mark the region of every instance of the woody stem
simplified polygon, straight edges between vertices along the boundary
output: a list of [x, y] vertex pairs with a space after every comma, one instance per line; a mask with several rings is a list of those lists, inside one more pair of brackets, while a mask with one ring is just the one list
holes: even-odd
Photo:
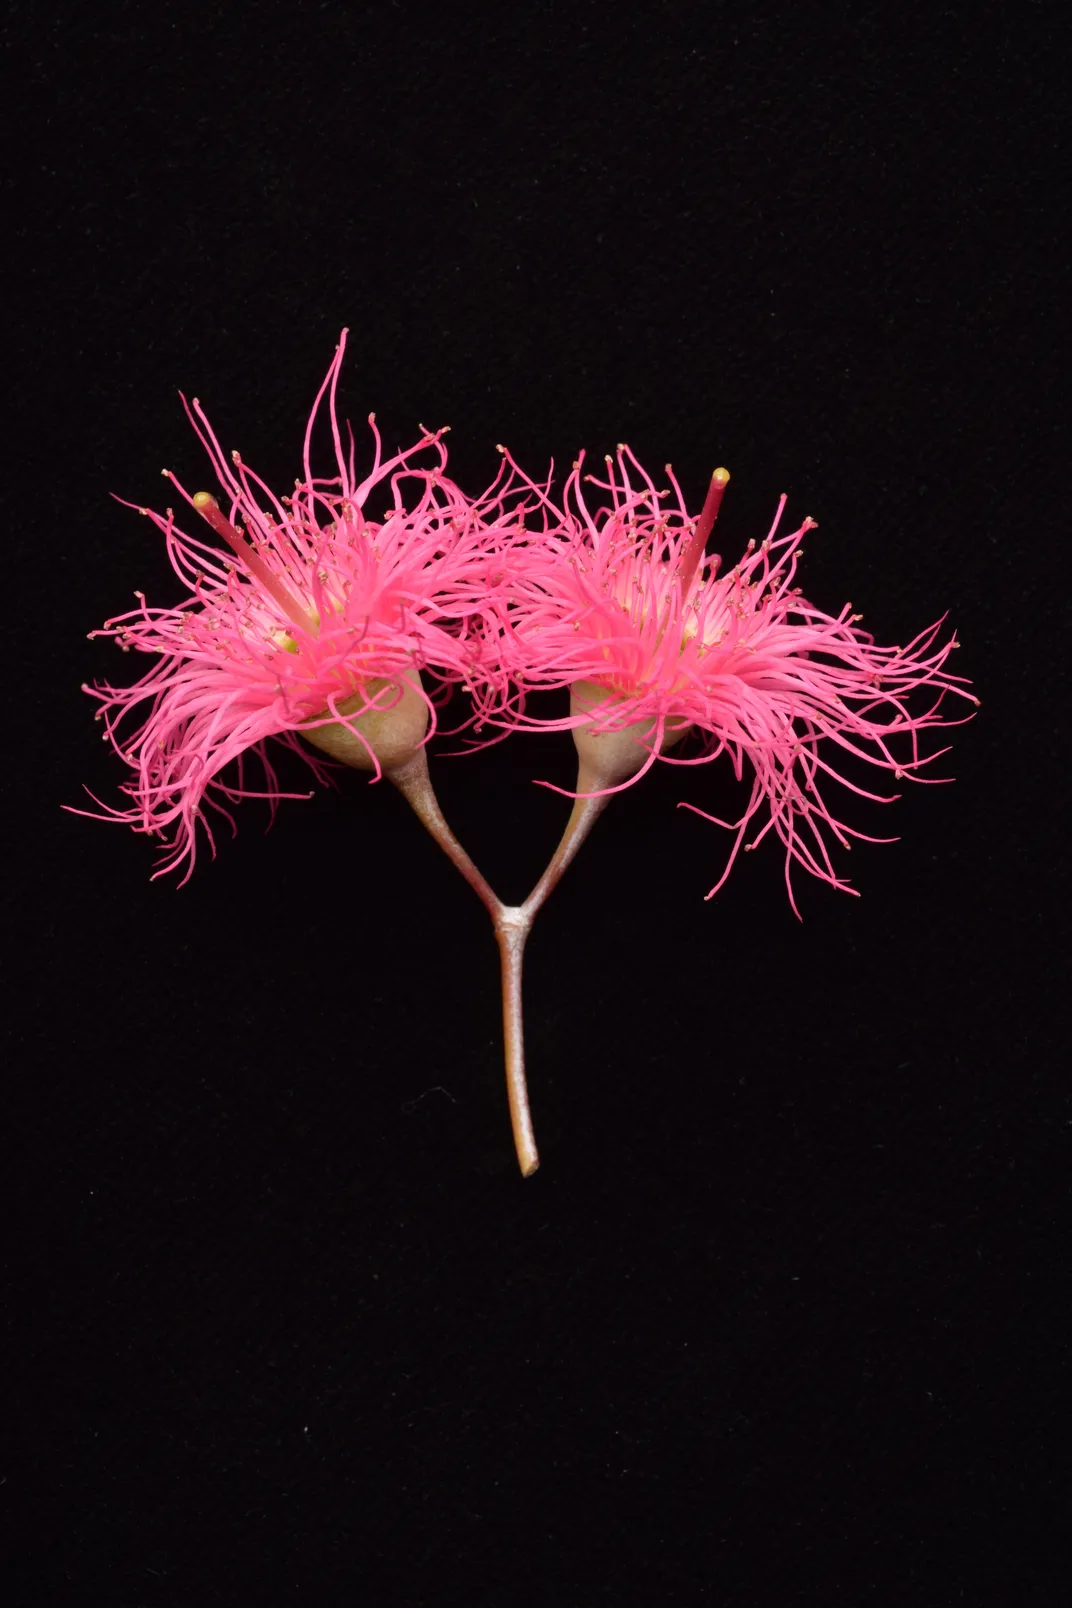
[[[565, 829], [553, 856], [537, 883], [520, 909], [524, 912], [529, 926], [540, 908], [555, 888], [609, 800], [609, 794], [595, 797], [576, 797]], [[594, 777], [582, 767], [578, 776], [578, 792], [589, 792], [605, 783], [599, 778]]]
[[511, 1123], [519, 1166], [524, 1177], [530, 1177], [540, 1165], [532, 1124], [525, 1073], [523, 1024], [522, 973], [524, 949], [532, 919], [525, 916], [523, 908], [500, 906], [494, 922], [501, 960], [502, 995], [506, 1080]]
[[[553, 891], [608, 801], [607, 796], [575, 799], [571, 815], [553, 857], [522, 906], [503, 905], [447, 825], [432, 787], [423, 746], [408, 759], [384, 772], [410, 804], [419, 819], [480, 898], [491, 916], [500, 953], [507, 1094], [515, 1147], [522, 1176], [531, 1176], [539, 1166], [525, 1075], [522, 984], [524, 948], [536, 914]], [[578, 792], [589, 792], [606, 783], [582, 767], [578, 777]]]
[[508, 1100], [515, 1146], [522, 1175], [530, 1176], [539, 1165], [530, 1112], [524, 1069], [521, 992], [521, 974], [524, 946], [531, 918], [525, 918], [520, 911], [502, 904], [446, 823], [432, 787], [423, 746], [408, 759], [385, 773], [408, 801], [419, 819], [477, 894], [491, 916], [501, 955], [504, 1033]]
[[502, 906], [496, 895], [446, 823], [434, 792], [429, 774], [424, 746], [417, 749], [409, 759], [384, 771], [387, 777], [401, 792], [427, 830], [479, 897], [495, 921]]
[[[503, 1015], [507, 1089], [516, 1151], [523, 1176], [531, 1176], [539, 1164], [529, 1105], [525, 1068], [522, 981], [524, 950], [535, 916], [560, 879], [607, 802], [606, 797], [576, 799], [565, 830], [551, 860], [523, 906], [500, 906], [492, 915], [501, 959]], [[583, 774], [578, 781], [579, 791], [600, 784]]]

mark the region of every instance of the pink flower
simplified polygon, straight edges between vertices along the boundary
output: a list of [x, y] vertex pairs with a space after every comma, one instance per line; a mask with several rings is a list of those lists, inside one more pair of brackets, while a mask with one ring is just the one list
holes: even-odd
[[[623, 445], [603, 481], [590, 479], [609, 499], [593, 512], [585, 501], [580, 460], [574, 466], [553, 534], [514, 546], [511, 613], [502, 653], [521, 695], [497, 706], [497, 692], [482, 697], [483, 716], [515, 729], [573, 729], [581, 759], [576, 798], [607, 795], [635, 783], [658, 758], [677, 764], [703, 764], [727, 753], [739, 780], [747, 760], [753, 773], [750, 799], [738, 822], [728, 823], [689, 804], [684, 806], [737, 834], [726, 867], [707, 898], [721, 888], [752, 825], [751, 849], [772, 831], [785, 847], [786, 882], [796, 912], [790, 872], [794, 862], [835, 887], [855, 893], [834, 869], [829, 844], [865, 836], [836, 817], [826, 799], [833, 780], [863, 797], [890, 802], [838, 772], [844, 757], [864, 760], [898, 778], [921, 779], [920, 734], [947, 723], [937, 711], [949, 692], [976, 702], [944, 668], [956, 639], [939, 644], [940, 620], [903, 648], [878, 647], [846, 605], [835, 618], [806, 601], [794, 584], [802, 537], [815, 526], [809, 518], [791, 535], [778, 536], [784, 496], [768, 537], [723, 575], [718, 556], [702, 556], [728, 475], [716, 470], [701, 519], [691, 519], [671, 469], [672, 504]], [[571, 686], [571, 712], [556, 721], [526, 715], [525, 690]], [[690, 758], [665, 752], [689, 732], [699, 738], [702, 750]]]
[[[435, 726], [435, 710], [420, 673], [430, 671], [441, 689], [478, 673], [485, 688], [506, 686], [497, 661], [496, 578], [489, 566], [505, 540], [509, 517], [499, 481], [473, 502], [447, 477], [443, 432], [424, 432], [417, 443], [384, 461], [373, 414], [368, 418], [375, 445], [371, 470], [359, 477], [352, 434], [344, 448], [336, 413], [336, 388], [345, 345], [345, 330], [306, 427], [302, 478], [291, 496], [277, 497], [234, 453], [226, 457], [197, 400], [185, 407], [226, 495], [227, 515], [208, 492], [191, 495], [169, 474], [181, 498], [227, 543], [227, 549], [178, 529], [172, 509], [163, 516], [141, 508], [163, 533], [171, 562], [188, 595], [175, 607], [150, 607], [138, 591], [139, 608], [108, 621], [102, 632], [124, 648], [161, 657], [135, 686], [84, 688], [100, 701], [106, 736], [135, 773], [123, 789], [134, 802], [124, 810], [102, 805], [105, 817], [169, 839], [158, 876], [195, 856], [195, 823], [200, 819], [215, 850], [203, 807], [211, 805], [235, 825], [226, 804], [255, 795], [277, 804], [281, 792], [265, 740], [274, 737], [307, 759], [319, 780], [327, 775], [298, 734], [342, 760], [379, 773], [423, 743]], [[325, 395], [338, 472], [329, 480], [314, 478], [310, 462], [311, 433]], [[254, 791], [246, 780], [251, 756], [263, 767], [264, 786]], [[379, 518], [365, 516], [370, 495], [382, 486], [385, 506]], [[144, 718], [132, 735], [122, 733], [135, 711]]]

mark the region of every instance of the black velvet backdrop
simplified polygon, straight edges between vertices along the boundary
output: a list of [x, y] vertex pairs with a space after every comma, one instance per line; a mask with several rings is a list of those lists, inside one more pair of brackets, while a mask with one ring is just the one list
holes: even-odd
[[[608, 5], [151, 7], [109, 0], [69, 15], [53, 4], [12, 7], [7, 32], [13, 123], [7, 497], [8, 795], [19, 811], [7, 842], [12, 1336], [1, 1502], [16, 1522], [15, 1604], [179, 1605], [264, 1603], [1045, 1604], [1067, 1601], [1067, 1469], [1058, 1393], [1067, 1361], [1068, 1087], [1053, 1016], [1067, 988], [1056, 918], [1065, 844], [1055, 815], [1067, 706], [1057, 458], [1059, 203], [1055, 7]], [[532, 470], [625, 441], [655, 470], [670, 459], [695, 507], [715, 462], [733, 471], [716, 545], [728, 554], [765, 532], [779, 492], [816, 520], [801, 579], [824, 608], [852, 599], [880, 641], [901, 641], [947, 609], [984, 707], [943, 762], [956, 783], [847, 809], [852, 824], [900, 841], [852, 850], [853, 900], [800, 876], [801, 924], [789, 912], [776, 847], [746, 857], [709, 905], [727, 835], [674, 805], [682, 796], [724, 815], [741, 800], [728, 768], [660, 772], [613, 804], [536, 927], [527, 970], [531, 1091], [544, 1165], [525, 1183], [515, 1171], [502, 1086], [495, 950], [483, 910], [391, 790], [354, 776], [267, 819], [253, 802], [184, 889], [150, 880], [149, 841], [60, 811], [122, 780], [79, 684], [143, 668], [85, 634], [144, 590], [160, 603], [178, 596], [157, 533], [108, 495], [164, 506], [163, 463], [193, 485], [209, 479], [176, 392], [199, 394], [224, 440], [282, 489], [295, 473], [308, 408], [344, 323], [352, 330], [342, 404], [357, 421], [374, 407], [391, 443], [449, 422], [452, 473], [473, 492], [494, 475], [501, 440]], [[448, 817], [504, 895], [521, 898], [553, 846], [568, 806], [530, 780], [571, 777], [570, 739], [544, 737], [433, 765]]]

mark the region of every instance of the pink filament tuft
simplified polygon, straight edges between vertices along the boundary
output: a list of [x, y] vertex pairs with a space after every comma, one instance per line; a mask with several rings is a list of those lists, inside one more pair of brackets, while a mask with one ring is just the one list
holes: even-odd
[[[795, 582], [801, 542], [812, 521], [781, 537], [782, 497], [770, 533], [729, 571], [719, 575], [719, 558], [700, 560], [728, 476], [714, 477], [701, 518], [693, 525], [673, 474], [671, 504], [624, 445], [609, 463], [607, 480], [583, 477], [607, 495], [601, 507], [590, 509], [582, 481], [583, 455], [572, 468], [561, 508], [529, 481], [545, 511], [545, 532], [516, 541], [508, 556], [513, 578], [503, 653], [514, 689], [505, 703], [489, 688], [482, 695], [481, 718], [503, 729], [548, 730], [587, 726], [595, 732], [647, 726], [646, 760], [637, 776], [604, 793], [631, 785], [657, 758], [674, 765], [700, 765], [726, 753], [740, 781], [746, 759], [754, 774], [749, 804], [738, 822], [726, 823], [736, 834], [726, 870], [710, 893], [721, 887], [752, 823], [757, 827], [750, 849], [772, 831], [784, 845], [787, 877], [794, 863], [837, 888], [852, 891], [834, 869], [828, 838], [844, 847], [861, 834], [843, 824], [828, 805], [822, 784], [832, 779], [865, 798], [890, 801], [846, 778], [830, 760], [840, 752], [907, 779], [924, 780], [920, 738], [931, 727], [957, 723], [940, 718], [939, 707], [949, 693], [976, 702], [945, 666], [956, 640], [938, 643], [941, 620], [903, 649], [879, 647], [846, 607], [835, 617], [804, 600]], [[525, 693], [580, 682], [597, 684], [607, 695], [598, 708], [545, 721], [526, 714]], [[668, 723], [686, 724], [699, 739], [700, 752], [689, 755], [658, 752]]]
[[[408, 681], [430, 706], [429, 736], [436, 726], [436, 705], [454, 684], [478, 684], [499, 702], [508, 700], [508, 684], [498, 648], [506, 616], [506, 567], [501, 560], [525, 506], [504, 465], [488, 490], [472, 500], [447, 476], [443, 432], [422, 431], [416, 443], [385, 459], [374, 423], [372, 468], [358, 480], [352, 435], [344, 448], [336, 412], [336, 384], [345, 342], [344, 334], [312, 411], [303, 452], [304, 476], [286, 498], [278, 496], [234, 454], [226, 455], [196, 399], [185, 408], [231, 504], [227, 515], [208, 492], [192, 496], [170, 475], [179, 496], [225, 540], [234, 558], [176, 526], [174, 512], [150, 513], [186, 595], [175, 606], [151, 607], [139, 593], [137, 609], [108, 621], [102, 633], [156, 661], [133, 687], [102, 683], [88, 690], [99, 702], [105, 737], [134, 772], [122, 789], [131, 801], [127, 808], [100, 807], [100, 816], [164, 838], [167, 845], [157, 876], [195, 858], [198, 822], [215, 850], [207, 811], [219, 811], [234, 825], [228, 805], [244, 797], [263, 796], [273, 809], [284, 794], [271, 761], [269, 739], [280, 741], [306, 759], [318, 781], [330, 781], [331, 768], [299, 739], [304, 726], [329, 719], [373, 681]], [[333, 479], [314, 478], [310, 462], [313, 426], [325, 398], [337, 468]], [[381, 518], [367, 517], [368, 498], [378, 489], [387, 496]], [[250, 759], [264, 770], [263, 787], [249, 785]], [[420, 683], [422, 671], [434, 681], [432, 695]], [[141, 713], [141, 724], [128, 733], [128, 721]], [[378, 707], [371, 692], [363, 708]]]

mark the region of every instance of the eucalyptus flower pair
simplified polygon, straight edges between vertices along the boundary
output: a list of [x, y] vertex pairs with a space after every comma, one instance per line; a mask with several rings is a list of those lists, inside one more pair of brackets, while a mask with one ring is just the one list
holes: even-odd
[[[449, 477], [442, 429], [387, 458], [372, 414], [373, 466], [359, 475], [353, 434], [341, 431], [335, 404], [345, 331], [308, 420], [301, 478], [280, 498], [236, 454], [225, 455], [196, 398], [186, 411], [213, 464], [227, 512], [210, 492], [189, 493], [165, 470], [203, 534], [181, 532], [174, 513], [139, 509], [158, 526], [187, 597], [177, 607], [139, 607], [108, 622], [100, 633], [158, 660], [135, 686], [89, 686], [109, 740], [132, 771], [124, 810], [101, 805], [104, 816], [165, 840], [159, 874], [194, 863], [199, 826], [214, 852], [213, 816], [234, 822], [230, 806], [253, 795], [277, 804], [284, 794], [272, 764], [270, 739], [302, 753], [319, 781], [329, 777], [325, 758], [391, 779], [489, 909], [502, 956], [507, 1083], [518, 1160], [526, 1176], [538, 1166], [525, 1082], [521, 998], [522, 957], [531, 923], [611, 795], [639, 780], [656, 761], [698, 766], [726, 753], [739, 780], [750, 769], [751, 794], [738, 822], [707, 818], [735, 833], [728, 863], [707, 898], [721, 887], [738, 853], [773, 833], [783, 846], [790, 901], [793, 864], [850, 893], [834, 866], [830, 847], [864, 835], [835, 818], [824, 795], [835, 781], [870, 799], [890, 800], [838, 775], [835, 760], [846, 753], [896, 777], [921, 779], [920, 735], [945, 721], [939, 709], [948, 693], [976, 702], [946, 666], [956, 639], [940, 640], [941, 621], [901, 648], [879, 648], [846, 607], [834, 617], [806, 602], [794, 584], [802, 539], [813, 522], [780, 536], [783, 497], [768, 536], [728, 570], [705, 551], [729, 475], [716, 469], [699, 517], [692, 517], [670, 468], [661, 491], [624, 445], [596, 479], [575, 462], [560, 501], [521, 471], [507, 452], [492, 486], [472, 500]], [[551, 862], [523, 906], [503, 905], [451, 832], [435, 799], [425, 752], [443, 702], [458, 686], [469, 696], [476, 731], [572, 730], [579, 760], [573, 810]], [[326, 401], [337, 473], [317, 479], [309, 461], [313, 427]], [[568, 688], [569, 712], [549, 720], [528, 712], [527, 692]]]

